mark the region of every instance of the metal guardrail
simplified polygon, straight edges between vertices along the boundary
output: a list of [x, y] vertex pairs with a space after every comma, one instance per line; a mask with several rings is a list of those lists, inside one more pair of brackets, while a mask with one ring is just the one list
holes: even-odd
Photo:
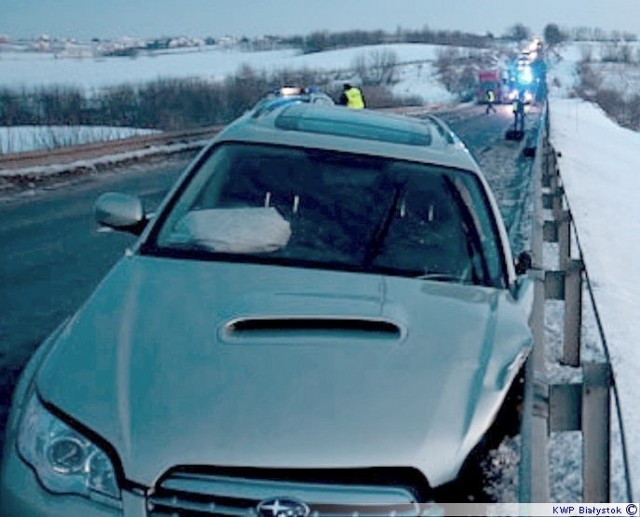
[[533, 336], [533, 351], [526, 365], [526, 381], [524, 393], [521, 433], [521, 456], [519, 468], [519, 501], [524, 503], [549, 502], [548, 463], [547, 441], [548, 431], [548, 408], [543, 402], [544, 384], [546, 380], [545, 367], [545, 343], [544, 277], [540, 274], [539, 265], [543, 263], [543, 239], [544, 213], [542, 203], [542, 179], [544, 149], [548, 132], [546, 103], [540, 118], [541, 122], [536, 141], [536, 154], [532, 168], [533, 182], [533, 209], [531, 247], [534, 270], [529, 273], [534, 279], [534, 301], [529, 322]]
[[4, 154], [0, 154], [0, 170], [18, 170], [52, 164], [62, 165], [76, 161], [102, 157], [108, 154], [119, 154], [154, 147], [169, 146], [173, 144], [186, 143], [212, 138], [224, 126], [212, 126], [184, 131], [166, 132], [151, 135], [137, 136], [122, 139], [77, 145], [46, 150]]
[[[538, 135], [536, 159], [533, 166], [534, 184], [534, 218], [532, 232], [532, 250], [534, 262], [534, 303], [530, 323], [534, 337], [534, 350], [527, 366], [527, 378], [523, 414], [520, 477], [520, 502], [549, 502], [548, 437], [551, 432], [582, 431], [582, 455], [583, 501], [593, 503], [610, 502], [611, 476], [611, 400], [613, 396], [621, 439], [621, 445], [625, 474], [627, 501], [632, 500], [626, 443], [617, 387], [613, 381], [608, 345], [585, 264], [583, 252], [563, 187], [555, 151], [549, 142], [549, 126], [548, 105], [544, 106]], [[561, 364], [579, 368], [582, 374], [582, 382], [553, 384], [548, 381], [545, 362], [544, 309], [545, 300], [564, 300], [563, 345]], [[585, 362], [581, 360], [583, 295], [586, 290], [595, 317], [599, 336], [605, 357], [605, 362]], [[558, 270], [545, 270], [543, 266], [543, 242], [556, 243], [558, 251]], [[572, 253], [572, 242], [576, 242], [576, 259]], [[545, 220], [545, 210], [551, 213], [553, 219]]]

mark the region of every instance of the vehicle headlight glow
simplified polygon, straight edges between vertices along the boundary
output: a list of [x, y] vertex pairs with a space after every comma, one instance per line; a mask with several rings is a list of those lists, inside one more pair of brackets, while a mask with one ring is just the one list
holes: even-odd
[[281, 96], [285, 97], [289, 96], [298, 95], [302, 93], [301, 88], [297, 87], [281, 87], [279, 91]]
[[533, 80], [533, 75], [532, 71], [530, 67], [525, 67], [525, 68], [521, 70], [520, 75], [520, 79], [519, 79], [522, 84], [530, 84]]
[[21, 421], [17, 441], [18, 451], [23, 460], [32, 467], [43, 486], [54, 493], [73, 493], [116, 507], [120, 507], [120, 492], [112, 462], [105, 452], [61, 420], [49, 412], [40, 402], [34, 393], [27, 404]]

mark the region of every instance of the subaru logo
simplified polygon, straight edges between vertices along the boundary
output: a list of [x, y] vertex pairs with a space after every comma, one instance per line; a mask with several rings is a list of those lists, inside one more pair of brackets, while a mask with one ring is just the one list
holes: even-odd
[[308, 517], [310, 510], [309, 506], [303, 502], [292, 498], [272, 498], [261, 501], [257, 507], [257, 517]]

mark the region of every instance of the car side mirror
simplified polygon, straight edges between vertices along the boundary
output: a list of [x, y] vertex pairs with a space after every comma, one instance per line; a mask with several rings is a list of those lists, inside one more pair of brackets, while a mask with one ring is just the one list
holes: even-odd
[[523, 307], [527, 314], [530, 314], [533, 306], [534, 290], [534, 277], [526, 273], [537, 268], [533, 267], [533, 254], [529, 251], [521, 251], [518, 255], [514, 262], [515, 270], [518, 277], [511, 287], [511, 291], [514, 298]]
[[120, 193], [113, 192], [109, 192], [101, 195], [97, 200], [94, 206], [94, 214], [96, 222], [101, 226], [138, 235], [142, 232], [148, 221], [141, 201], [138, 197]]
[[521, 251], [518, 255], [515, 261], [515, 270], [517, 275], [520, 276], [525, 274], [533, 268], [533, 258], [531, 252], [527, 251]]

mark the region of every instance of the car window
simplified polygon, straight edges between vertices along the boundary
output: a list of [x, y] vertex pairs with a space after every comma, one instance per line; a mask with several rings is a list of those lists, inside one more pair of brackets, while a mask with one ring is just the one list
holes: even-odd
[[215, 148], [171, 207], [155, 238], [155, 250], [181, 252], [186, 258], [207, 256], [229, 260], [251, 260], [335, 269], [346, 269], [485, 285], [501, 285], [503, 278], [503, 259], [495, 225], [480, 184], [472, 174], [462, 171], [391, 159], [330, 151], [276, 146], [228, 143]]

